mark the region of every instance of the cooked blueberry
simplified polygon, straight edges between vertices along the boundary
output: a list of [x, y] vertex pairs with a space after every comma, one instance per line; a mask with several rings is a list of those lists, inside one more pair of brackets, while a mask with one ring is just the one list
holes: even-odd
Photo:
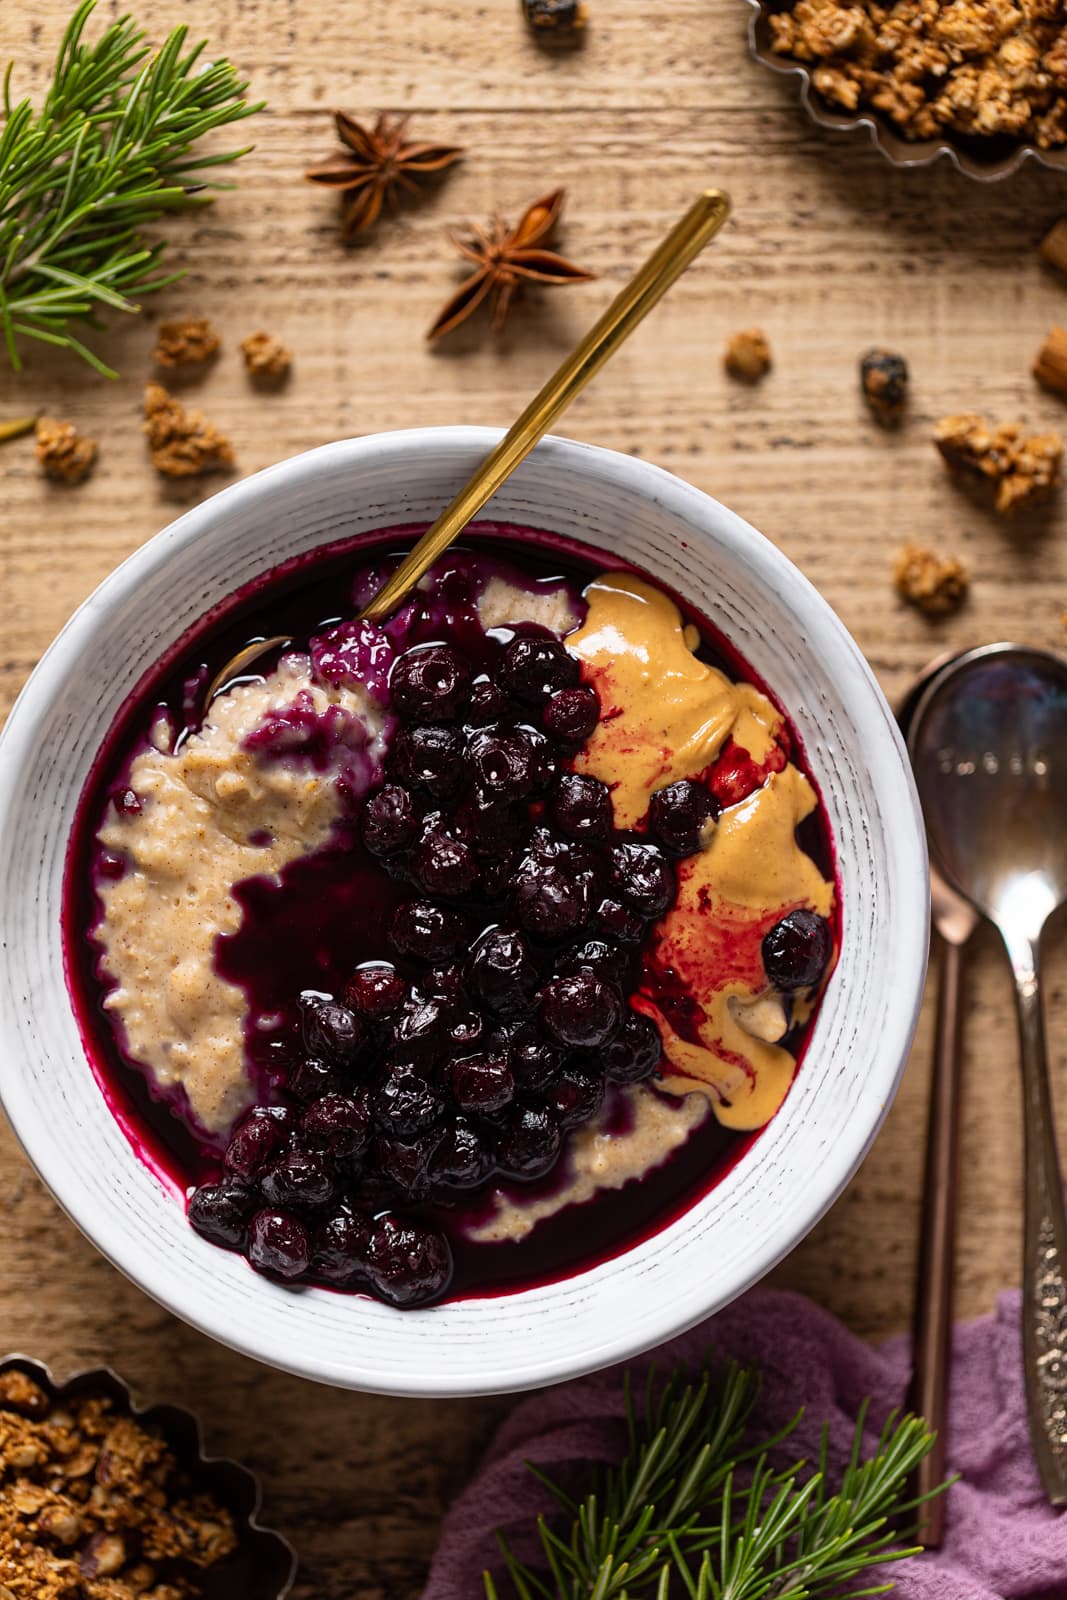
[[599, 699], [594, 691], [584, 685], [560, 690], [549, 697], [542, 714], [542, 728], [548, 737], [563, 745], [575, 747], [584, 744], [590, 737], [598, 724], [600, 713]]
[[454, 1099], [461, 1110], [474, 1114], [485, 1115], [498, 1111], [510, 1103], [514, 1096], [515, 1084], [506, 1057], [489, 1053], [480, 1053], [450, 1061], [446, 1074], [447, 1083]]
[[517, 858], [513, 851], [500, 859], [484, 862], [479, 889], [480, 898], [491, 905], [509, 897], [514, 889], [517, 866]]
[[328, 1204], [334, 1195], [335, 1187], [334, 1171], [328, 1159], [321, 1152], [294, 1150], [283, 1156], [265, 1171], [260, 1181], [260, 1190], [268, 1204], [281, 1207], [314, 1208]]
[[530, 861], [528, 857], [520, 871], [514, 898], [515, 913], [522, 927], [537, 939], [554, 940], [575, 932], [583, 926], [588, 917], [589, 903], [585, 888], [572, 871], [568, 872], [563, 865], [550, 862]]
[[471, 726], [484, 726], [500, 721], [508, 711], [508, 699], [501, 687], [490, 679], [484, 677], [476, 680], [472, 686], [467, 706], [464, 713], [464, 721]]
[[370, 1218], [351, 1210], [347, 1205], [341, 1207], [316, 1230], [311, 1266], [314, 1275], [335, 1286], [350, 1287], [364, 1272], [372, 1224]]
[[645, 921], [632, 909], [613, 896], [607, 896], [601, 899], [594, 914], [591, 925], [595, 932], [621, 944], [636, 945], [642, 942], [646, 929]]
[[467, 746], [467, 758], [475, 785], [485, 795], [492, 798], [519, 799], [530, 795], [538, 785], [540, 777], [539, 766], [533, 746], [524, 733], [517, 730], [486, 727], [475, 731], [470, 735]]
[[413, 900], [399, 907], [394, 915], [389, 933], [390, 944], [399, 954], [431, 962], [449, 959], [465, 947], [468, 941], [468, 930], [465, 922], [457, 913], [427, 901]]
[[653, 831], [666, 850], [677, 856], [689, 856], [703, 848], [705, 828], [718, 816], [719, 807], [709, 790], [696, 780], [683, 779], [653, 793], [650, 804], [649, 819]]
[[504, 1131], [497, 1144], [496, 1161], [501, 1170], [509, 1177], [530, 1180], [541, 1177], [549, 1171], [558, 1157], [561, 1146], [561, 1130], [554, 1116], [543, 1108], [523, 1107], [516, 1114]]
[[611, 848], [612, 877], [615, 888], [620, 897], [646, 919], [659, 918], [673, 903], [678, 889], [673, 867], [656, 845], [636, 840], [617, 844]]
[[578, 682], [580, 670], [578, 661], [556, 640], [542, 636], [520, 635], [510, 641], [505, 649], [503, 659], [503, 674], [509, 688], [518, 699], [530, 705], [540, 705], [554, 692], [574, 685]]
[[604, 783], [588, 775], [566, 772], [557, 778], [550, 793], [548, 808], [551, 819], [560, 832], [571, 838], [583, 840], [604, 840], [611, 832], [613, 825], [613, 811], [610, 791]]
[[257, 1106], [248, 1112], [231, 1137], [225, 1156], [225, 1164], [228, 1171], [242, 1179], [255, 1179], [288, 1141], [296, 1125], [296, 1115], [290, 1108], [281, 1106]]
[[301, 997], [301, 1023], [304, 1046], [310, 1055], [342, 1067], [354, 1064], [365, 1041], [365, 1032], [362, 1022], [348, 1007], [338, 1002], [308, 994]]
[[127, 787], [118, 792], [114, 797], [114, 803], [117, 811], [124, 816], [133, 817], [140, 815], [143, 809], [143, 802], [134, 789]]
[[257, 1203], [255, 1192], [242, 1182], [230, 1178], [217, 1183], [201, 1185], [188, 1200], [187, 1214], [189, 1222], [200, 1235], [214, 1244], [231, 1249], [241, 1249], [246, 1241], [248, 1221]]
[[520, 933], [503, 928], [492, 928], [482, 935], [475, 946], [470, 962], [470, 982], [478, 997], [498, 1016], [510, 1019], [528, 1015], [535, 1008], [539, 974], [526, 941]]
[[370, 1170], [390, 1193], [399, 1191], [408, 1201], [424, 1198], [430, 1187], [430, 1164], [444, 1137], [445, 1129], [440, 1125], [414, 1138], [400, 1139], [382, 1135], [374, 1140], [370, 1153]]
[[395, 1055], [404, 1062], [430, 1061], [443, 1052], [448, 1041], [449, 1008], [442, 1000], [432, 995], [417, 994], [409, 1000], [391, 1022], [388, 1036]]
[[328, 1093], [340, 1092], [345, 1088], [344, 1073], [336, 1065], [322, 1061], [314, 1057], [305, 1057], [289, 1069], [286, 1080], [286, 1089], [297, 1099], [305, 1102], [315, 1100]]
[[598, 1048], [606, 1044], [617, 1032], [623, 1017], [623, 1006], [617, 989], [596, 976], [592, 969], [585, 969], [574, 975], [554, 978], [542, 991], [542, 1022], [547, 1032], [562, 1045], [572, 1048]]
[[476, 1187], [487, 1179], [493, 1167], [492, 1156], [476, 1128], [465, 1118], [458, 1116], [445, 1134], [430, 1163], [430, 1176], [433, 1184], [456, 1189], [470, 1189]]
[[419, 977], [417, 985], [419, 998], [436, 1000], [444, 1010], [450, 1012], [464, 1008], [468, 1001], [462, 967], [458, 962], [435, 967]]
[[367, 1249], [367, 1274], [377, 1294], [390, 1305], [406, 1308], [426, 1304], [442, 1295], [448, 1287], [452, 1273], [452, 1254], [444, 1234], [420, 1222], [386, 1215], [375, 1219]]
[[459, 836], [467, 840], [480, 858], [490, 860], [501, 859], [528, 832], [527, 808], [519, 802], [485, 794], [475, 790], [461, 801], [455, 813], [455, 828]]
[[394, 738], [391, 754], [391, 768], [406, 782], [435, 796], [445, 796], [455, 793], [463, 782], [462, 742], [456, 729], [439, 725], [400, 727]]
[[407, 987], [391, 963], [381, 962], [370, 962], [358, 968], [345, 988], [344, 999], [350, 1009], [368, 1021], [376, 1022], [391, 1016], [399, 1007], [407, 995]]
[[347, 1159], [363, 1149], [369, 1136], [370, 1115], [366, 1094], [344, 1095], [334, 1093], [326, 1095], [307, 1106], [301, 1121], [302, 1140], [310, 1149], [322, 1151], [338, 1159]]
[[413, 1137], [433, 1126], [442, 1114], [442, 1102], [426, 1079], [409, 1068], [401, 1066], [389, 1070], [378, 1089], [373, 1104], [375, 1120], [384, 1131], [400, 1138]]
[[556, 970], [558, 975], [570, 976], [580, 971], [583, 967], [591, 969], [598, 977], [625, 991], [630, 974], [631, 956], [627, 950], [614, 943], [601, 939], [593, 938], [585, 941], [559, 961]]
[[462, 708], [467, 698], [471, 682], [471, 670], [456, 651], [444, 643], [415, 646], [396, 659], [390, 675], [389, 686], [393, 708], [403, 717], [411, 721], [442, 722], [452, 720]]
[[370, 797], [364, 806], [361, 822], [362, 837], [367, 849], [376, 856], [388, 856], [406, 848], [413, 842], [417, 834], [419, 821], [417, 808], [411, 794], [399, 785], [387, 784]]
[[473, 851], [466, 843], [450, 834], [444, 827], [437, 825], [426, 828], [414, 849], [411, 859], [411, 871], [416, 882], [427, 894], [451, 898], [458, 898], [470, 894], [478, 882], [479, 866]]
[[599, 1111], [604, 1099], [605, 1087], [603, 1077], [568, 1066], [561, 1075], [554, 1086], [550, 1103], [563, 1129], [579, 1125], [591, 1119]]
[[820, 982], [830, 958], [832, 947], [832, 934], [828, 921], [809, 910], [799, 908], [789, 913], [765, 935], [762, 945], [763, 962], [769, 982], [783, 992], [790, 993], [813, 987]]
[[473, 1049], [486, 1035], [486, 1021], [479, 1010], [459, 1010], [452, 1015], [448, 1025], [448, 1034], [450, 1042], [460, 1050]]
[[517, 1087], [524, 1092], [537, 1092], [553, 1082], [563, 1068], [565, 1057], [559, 1046], [544, 1037], [535, 1021], [531, 1020], [516, 1026], [511, 1026], [502, 1031], [502, 1040], [506, 1044], [508, 1059]]
[[630, 1084], [647, 1078], [655, 1072], [661, 1062], [663, 1051], [661, 1035], [651, 1019], [633, 1010], [627, 1010], [618, 1033], [613, 1040], [604, 1047], [600, 1058], [608, 1080], [618, 1084]]
[[264, 1209], [256, 1213], [252, 1219], [249, 1231], [248, 1259], [258, 1271], [287, 1279], [299, 1278], [307, 1269], [311, 1258], [311, 1247], [307, 1231], [301, 1222], [283, 1210]]

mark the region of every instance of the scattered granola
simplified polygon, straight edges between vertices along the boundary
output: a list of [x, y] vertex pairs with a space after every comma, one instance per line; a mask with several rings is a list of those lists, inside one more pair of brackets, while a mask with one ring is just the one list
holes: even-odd
[[158, 365], [169, 368], [205, 363], [216, 355], [221, 345], [220, 337], [207, 319], [190, 317], [161, 323], [158, 330], [154, 359]]
[[1067, 216], [1054, 223], [1043, 239], [1039, 248], [1042, 258], [1060, 271], [1067, 272]]
[[150, 382], [145, 388], [144, 405], [146, 419], [144, 429], [150, 447], [152, 462], [158, 472], [166, 477], [181, 478], [221, 471], [233, 465], [235, 457], [230, 441], [197, 410], [188, 410], [159, 384]]
[[588, 21], [588, 12], [585, 0], [521, 0], [523, 12], [529, 25], [540, 33], [573, 34], [584, 30]]
[[79, 433], [73, 423], [43, 416], [36, 419], [35, 430], [36, 439], [35, 456], [44, 473], [52, 480], [72, 485], [80, 483], [91, 473], [97, 458], [97, 445], [94, 440]]
[[164, 1439], [152, 1428], [123, 1413], [107, 1395], [84, 1394], [60, 1405], [27, 1374], [10, 1370], [0, 1376], [0, 1596], [5, 1600], [196, 1600], [205, 1594], [204, 1575], [233, 1552], [238, 1542], [230, 1512], [186, 1481]]
[[994, 490], [996, 511], [1007, 514], [1037, 505], [1047, 500], [1059, 486], [1063, 449], [1061, 437], [1054, 432], [1024, 438], [1019, 424], [991, 425], [978, 414], [962, 414], [943, 418], [935, 425], [934, 442], [952, 472], [971, 475]]
[[945, 615], [957, 609], [966, 597], [969, 581], [967, 572], [962, 562], [955, 556], [940, 556], [915, 544], [908, 544], [900, 550], [894, 560], [893, 577], [896, 590], [907, 602], [928, 615]]
[[909, 372], [903, 357], [880, 348], [873, 348], [862, 357], [860, 367], [862, 392], [872, 414], [883, 426], [893, 426], [899, 421], [906, 403]]
[[790, 0], [769, 18], [774, 51], [814, 65], [813, 86], [827, 101], [850, 112], [867, 105], [884, 114], [907, 139], [922, 140], [941, 136], [947, 131], [970, 136], [1008, 136], [1049, 148], [1067, 143], [1067, 35], [1062, 0], [902, 0], [888, 4], [867, 0]]
[[754, 328], [733, 334], [728, 340], [723, 360], [727, 372], [734, 377], [750, 383], [756, 383], [765, 376], [773, 363], [769, 342], [761, 329]]
[[290, 350], [276, 337], [261, 331], [249, 336], [242, 341], [240, 346], [248, 373], [255, 378], [279, 381], [288, 375], [292, 359]]
[[1067, 397], [1067, 328], [1053, 325], [1034, 361], [1032, 370], [1034, 378], [1046, 389], [1061, 396]]

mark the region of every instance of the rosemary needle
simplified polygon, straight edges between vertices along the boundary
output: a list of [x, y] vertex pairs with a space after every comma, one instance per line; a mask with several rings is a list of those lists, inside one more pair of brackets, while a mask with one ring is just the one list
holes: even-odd
[[0, 443], [17, 438], [33, 430], [38, 419], [34, 416], [29, 416], [11, 420], [4, 422], [0, 422]]

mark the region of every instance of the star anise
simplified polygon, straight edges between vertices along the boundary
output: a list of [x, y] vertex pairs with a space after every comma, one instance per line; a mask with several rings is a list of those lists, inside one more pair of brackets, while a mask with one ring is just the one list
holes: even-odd
[[463, 157], [463, 148], [425, 143], [406, 143], [404, 136], [409, 119], [406, 115], [392, 121], [386, 113], [380, 114], [372, 130], [340, 110], [335, 113], [337, 132], [346, 149], [306, 172], [307, 179], [343, 193], [344, 199], [343, 235], [348, 239], [375, 224], [386, 201], [394, 205], [399, 190], [418, 192], [416, 179], [442, 171]]
[[488, 299], [493, 333], [502, 331], [510, 305], [526, 281], [553, 286], [589, 281], [596, 275], [579, 267], [557, 253], [542, 247], [559, 221], [566, 192], [560, 188], [531, 203], [512, 229], [497, 212], [486, 229], [470, 224], [470, 238], [452, 232], [449, 236], [460, 253], [477, 267], [447, 302], [426, 335], [431, 341], [455, 329]]

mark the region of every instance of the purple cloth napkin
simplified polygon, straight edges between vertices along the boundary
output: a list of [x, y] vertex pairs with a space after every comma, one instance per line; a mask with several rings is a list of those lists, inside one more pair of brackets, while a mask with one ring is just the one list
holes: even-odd
[[[1067, 1600], [1067, 1515], [1053, 1512], [1044, 1500], [1028, 1437], [1021, 1364], [1020, 1294], [1003, 1294], [995, 1315], [955, 1327], [948, 1449], [950, 1470], [964, 1475], [949, 1493], [947, 1533], [943, 1550], [881, 1569], [883, 1580], [896, 1580], [896, 1600]], [[869, 1443], [873, 1446], [888, 1412], [901, 1405], [909, 1375], [908, 1341], [899, 1337], [874, 1350], [808, 1299], [785, 1292], [757, 1288], [706, 1323], [632, 1365], [640, 1373], [652, 1361], [663, 1371], [680, 1361], [697, 1366], [708, 1347], [761, 1369], [764, 1380], [755, 1420], [770, 1433], [804, 1405], [805, 1417], [790, 1443], [797, 1457], [813, 1458], [823, 1422], [829, 1422], [832, 1458], [841, 1462], [851, 1442], [858, 1406], [870, 1395]], [[480, 1574], [485, 1567], [501, 1571], [493, 1530], [501, 1526], [521, 1558], [535, 1558], [539, 1545], [528, 1533], [539, 1511], [552, 1512], [552, 1500], [524, 1468], [528, 1459], [573, 1486], [590, 1462], [618, 1459], [622, 1452], [621, 1367], [537, 1394], [518, 1406], [503, 1424], [477, 1477], [448, 1514], [423, 1600], [470, 1600], [482, 1592]]]

